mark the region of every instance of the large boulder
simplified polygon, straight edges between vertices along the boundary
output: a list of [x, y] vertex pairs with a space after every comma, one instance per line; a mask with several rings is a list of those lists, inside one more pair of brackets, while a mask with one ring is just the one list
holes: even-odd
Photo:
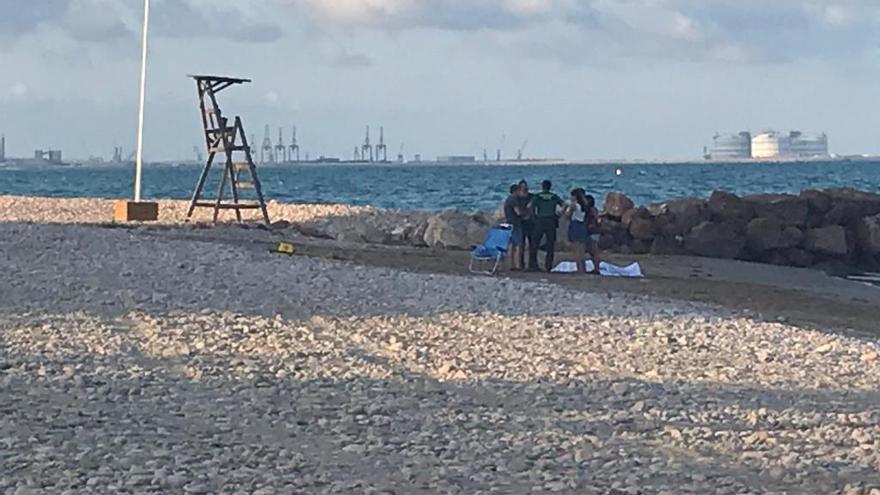
[[833, 206], [845, 206], [847, 211], [853, 216], [859, 219], [868, 216], [872, 216], [880, 214], [880, 194], [871, 193], [847, 188], [834, 188], [824, 192], [831, 198]]
[[757, 257], [757, 261], [759, 261], [763, 263], [781, 266], [787, 266], [791, 263], [785, 253], [779, 250], [770, 250], [762, 253]]
[[502, 223], [506, 222], [506, 216], [504, 206], [504, 204], [502, 204], [492, 213], [493, 219], [496, 223]]
[[707, 202], [701, 199], [689, 198], [683, 198], [669, 201], [658, 205], [652, 205], [651, 210], [655, 211], [655, 225], [658, 232], [668, 236], [684, 235], [691, 231], [694, 227], [704, 221], [709, 220], [710, 216]]
[[618, 245], [614, 235], [605, 233], [600, 235], [599, 246], [601, 250], [612, 250]]
[[800, 193], [799, 197], [807, 202], [809, 211], [811, 215], [821, 216], [827, 213], [833, 206], [833, 200], [830, 194], [823, 191], [815, 190], [805, 190]]
[[731, 193], [720, 191], [716, 191], [711, 194], [708, 204], [708, 207], [713, 219], [721, 221], [734, 221], [746, 223], [754, 217], [755, 213], [754, 206], [736, 195]]
[[808, 201], [797, 196], [786, 194], [762, 194], [758, 195], [753, 195], [742, 198], [754, 207], [756, 216], [760, 217], [776, 219], [785, 225], [803, 226], [806, 224], [809, 211]]
[[430, 247], [440, 247], [450, 249], [460, 249], [465, 250], [469, 249], [474, 245], [482, 242], [490, 225], [482, 215], [474, 215], [454, 210], [450, 210], [429, 217], [424, 234], [424, 243]]
[[622, 215], [621, 219], [621, 223], [626, 226], [629, 227], [634, 219], [651, 219], [653, 216], [647, 208], [643, 207], [634, 208], [628, 211]]
[[651, 246], [650, 253], [656, 255], [682, 255], [687, 254], [683, 242], [683, 238], [680, 236], [673, 236], [659, 235], [654, 238]]
[[783, 229], [781, 242], [784, 246], [794, 248], [801, 246], [803, 242], [805, 236], [803, 231], [799, 228], [792, 226], [790, 226]]
[[625, 230], [624, 226], [620, 221], [612, 219], [611, 217], [604, 216], [599, 218], [599, 227], [600, 233], [605, 234], [613, 234], [621, 230]]
[[635, 207], [634, 203], [630, 198], [620, 193], [611, 192], [607, 194], [604, 205], [604, 210], [605, 214], [618, 220], [622, 218], [625, 213]]
[[654, 239], [656, 231], [655, 231], [654, 221], [650, 218], [635, 217], [629, 225], [629, 232], [632, 237], [637, 240], [644, 240], [649, 241]]
[[[365, 222], [354, 222], [352, 230], [359, 238], [360, 241], [372, 244], [390, 244], [392, 239], [391, 232], [387, 232], [378, 225], [371, 222]], [[405, 232], [404, 232], [401, 237], [405, 236]]]
[[325, 218], [314, 221], [295, 223], [290, 224], [292, 228], [304, 236], [325, 239], [337, 239], [337, 233], [332, 221]]
[[880, 215], [877, 215], [863, 218], [860, 223], [858, 229], [858, 244], [859, 250], [863, 253], [868, 253], [874, 255], [880, 254]]
[[845, 257], [849, 252], [849, 247], [845, 228], [838, 225], [829, 226], [806, 230], [805, 235], [804, 246], [806, 250], [818, 254], [835, 257]]
[[815, 256], [811, 253], [803, 249], [795, 248], [790, 248], [792, 249], [785, 250], [784, 253], [790, 265], [805, 268], [813, 266], [815, 262]]
[[880, 195], [849, 189], [831, 189], [825, 192], [830, 198], [833, 206], [824, 215], [822, 219], [822, 225], [840, 225], [849, 227], [855, 230], [859, 229], [862, 218], [880, 214]]
[[700, 256], [732, 259], [740, 256], [746, 244], [745, 236], [739, 230], [738, 225], [730, 222], [717, 223], [707, 221], [699, 224], [684, 238], [684, 245], [687, 252]]
[[650, 252], [652, 245], [652, 241], [639, 239], [634, 239], [632, 242], [631, 247], [630, 245], [633, 254], [641, 255], [642, 254], [647, 254]]
[[407, 231], [407, 239], [409, 244], [416, 247], [428, 247], [425, 237], [428, 227], [428, 219], [423, 219], [416, 223], [408, 233]]
[[769, 218], [756, 218], [749, 222], [746, 229], [746, 235], [747, 245], [750, 251], [754, 253], [759, 253], [771, 250], [790, 248], [796, 247], [800, 245], [803, 239], [803, 234], [799, 228], [791, 226], [787, 227], [777, 219]]
[[761, 253], [766, 251], [788, 247], [783, 245], [782, 234], [785, 227], [779, 220], [771, 218], [756, 218], [749, 222], [746, 229], [746, 238], [748, 249], [754, 253]]

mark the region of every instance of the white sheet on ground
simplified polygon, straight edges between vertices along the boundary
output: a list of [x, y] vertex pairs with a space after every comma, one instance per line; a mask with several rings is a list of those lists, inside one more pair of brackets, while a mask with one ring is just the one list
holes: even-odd
[[[600, 272], [602, 276], [613, 277], [636, 278], [642, 278], [643, 276], [640, 264], [637, 262], [625, 267], [618, 266], [604, 262], [600, 262]], [[575, 262], [560, 262], [553, 270], [554, 273], [577, 273], [577, 266]], [[592, 261], [586, 261], [586, 267], [587, 271], [592, 271], [594, 266]]]

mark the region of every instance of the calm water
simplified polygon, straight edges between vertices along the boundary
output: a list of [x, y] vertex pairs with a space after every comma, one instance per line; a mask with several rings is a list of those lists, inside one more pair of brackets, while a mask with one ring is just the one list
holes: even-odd
[[[706, 196], [714, 190], [721, 189], [743, 194], [769, 192], [797, 192], [806, 188], [851, 187], [875, 192], [880, 191], [880, 162], [817, 162], [790, 164], [654, 164], [559, 166], [371, 166], [363, 165], [260, 167], [259, 172], [267, 198], [283, 202], [340, 203], [420, 210], [437, 210], [449, 208], [492, 210], [505, 198], [510, 184], [525, 178], [535, 187], [545, 178], [553, 180], [555, 190], [563, 195], [576, 186], [583, 186], [600, 200], [609, 191], [624, 192], [640, 204], [687, 196]], [[22, 170], [0, 169], [0, 194], [113, 198], [130, 197], [134, 173], [128, 168], [63, 168]], [[201, 169], [195, 166], [155, 166], [146, 168], [144, 174], [144, 196], [148, 198], [188, 199]], [[624, 172], [620, 177], [614, 174], [618, 167]]]

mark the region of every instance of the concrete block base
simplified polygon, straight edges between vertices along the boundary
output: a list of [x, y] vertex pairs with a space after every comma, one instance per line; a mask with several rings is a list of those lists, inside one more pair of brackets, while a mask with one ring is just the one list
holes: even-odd
[[152, 202], [138, 202], [121, 200], [114, 203], [114, 221], [119, 223], [132, 222], [153, 222], [158, 220], [158, 203]]

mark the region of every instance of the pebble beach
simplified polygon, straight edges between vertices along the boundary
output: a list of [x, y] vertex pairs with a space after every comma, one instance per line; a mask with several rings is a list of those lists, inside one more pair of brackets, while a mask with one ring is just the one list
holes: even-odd
[[[451, 493], [694, 494], [811, 494], [880, 495], [880, 342], [819, 328], [805, 328], [693, 302], [625, 294], [579, 292], [543, 282], [409, 272], [299, 256], [270, 255], [260, 230], [178, 227], [185, 211], [181, 202], [162, 202], [162, 228], [109, 226], [109, 201], [0, 197], [0, 493], [385, 494]], [[289, 222], [369, 212], [340, 206], [271, 205], [270, 215]]]

